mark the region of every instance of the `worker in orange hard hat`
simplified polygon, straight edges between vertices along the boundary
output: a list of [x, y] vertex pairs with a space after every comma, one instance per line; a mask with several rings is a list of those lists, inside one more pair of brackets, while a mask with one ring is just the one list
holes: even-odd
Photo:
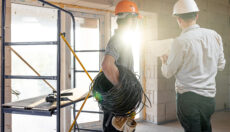
[[[117, 66], [117, 65], [121, 65], [127, 68], [132, 71], [133, 71], [133, 64], [134, 64], [131, 44], [125, 44], [128, 42], [123, 41], [122, 38], [124, 33], [128, 30], [132, 30], [136, 29], [138, 18], [140, 16], [138, 10], [137, 5], [133, 2], [129, 0], [121, 0], [117, 5], [115, 9], [115, 14], [117, 17], [117, 21], [118, 27], [108, 43], [105, 51], [105, 55], [102, 64], [102, 69], [106, 77], [113, 85], [117, 85], [119, 82], [119, 72]], [[124, 126], [122, 123], [121, 127], [112, 125], [112, 118], [113, 120], [115, 115], [114, 115], [108, 111], [104, 111], [103, 127], [103, 131], [106, 132], [115, 132], [126, 131], [128, 130], [124, 130]], [[121, 120], [121, 122], [126, 122], [126, 119], [123, 119], [120, 117], [115, 120]], [[129, 131], [133, 131], [133, 128], [132, 130], [130, 129]]]
[[135, 15], [140, 16], [139, 13], [137, 5], [133, 2], [128, 0], [124, 0], [120, 1], [117, 5], [115, 9], [115, 15], [117, 15], [125, 13], [131, 14]]

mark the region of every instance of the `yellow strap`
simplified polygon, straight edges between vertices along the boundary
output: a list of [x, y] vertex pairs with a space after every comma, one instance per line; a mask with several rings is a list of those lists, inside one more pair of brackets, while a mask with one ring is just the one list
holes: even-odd
[[87, 75], [92, 82], [93, 80], [87, 71], [78, 57], [75, 53], [73, 49], [72, 49], [70, 44], [68, 42], [63, 34], [61, 32], [61, 36], [63, 40], [66, 44], [72, 53], [79, 63]]
[[[19, 57], [30, 69], [31, 67], [31, 71], [32, 70], [39, 76], [41, 75], [26, 61], [23, 57], [18, 54], [20, 53], [18, 53], [11, 47], [9, 47], [12, 52], [16, 54], [15, 55]], [[44, 79], [42, 80], [54, 91], [56, 91], [55, 88]], [[17, 92], [13, 90], [12, 89], [13, 95], [14, 93], [17, 97], [18, 92]], [[2, 38], [2, 36], [0, 36], [0, 41]]]
[[[69, 48], [72, 53], [79, 63], [89, 78], [93, 83], [93, 80], [83, 65], [78, 57], [75, 53], [73, 49], [72, 49], [70, 45], [62, 33], [61, 36], [61, 37]], [[82, 110], [86, 102], [89, 97], [91, 92], [92, 92], [93, 88], [94, 87], [91, 87], [83, 103], [80, 108], [80, 109], [77, 114], [68, 132], [72, 132], [71, 131], [73, 128], [80, 114], [80, 113]], [[101, 68], [100, 73], [102, 70]]]
[[[20, 57], [19, 53], [16, 52], [13, 48], [9, 46], [10, 50], [24, 62], [27, 66], [39, 76], [42, 76], [27, 62], [21, 55]], [[41, 79], [54, 91], [56, 91], [54, 87], [44, 79]]]

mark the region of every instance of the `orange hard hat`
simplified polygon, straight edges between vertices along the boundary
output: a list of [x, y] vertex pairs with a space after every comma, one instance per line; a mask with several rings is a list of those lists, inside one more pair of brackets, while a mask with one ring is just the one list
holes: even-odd
[[133, 2], [129, 0], [121, 0], [117, 5], [115, 9], [115, 15], [118, 15], [120, 13], [135, 13], [139, 15], [139, 13], [137, 5]]

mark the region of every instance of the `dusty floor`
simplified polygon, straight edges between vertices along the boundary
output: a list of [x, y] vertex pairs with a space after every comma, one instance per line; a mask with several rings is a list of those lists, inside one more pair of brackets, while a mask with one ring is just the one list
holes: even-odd
[[[138, 126], [137, 127], [136, 132], [184, 132], [183, 128], [181, 126], [178, 121], [174, 121], [174, 122], [167, 123], [162, 125], [156, 125], [152, 123], [146, 122], [138, 122]], [[228, 112], [216, 112], [212, 117], [212, 124], [213, 132], [230, 132], [230, 111]], [[101, 131], [102, 131], [101, 124], [100, 122], [99, 124], [98, 124], [94, 126], [91, 125], [91, 128], [88, 127], [88, 129], [95, 129]], [[90, 131], [85, 131], [81, 130], [80, 132], [88, 132]]]
[[[136, 132], [184, 132], [182, 127], [181, 126], [178, 121], [174, 121], [176, 122], [173, 122], [161, 125], [157, 125], [150, 123], [146, 122], [142, 122], [138, 124]], [[213, 115], [212, 120], [212, 124], [213, 132], [230, 132], [230, 112], [217, 112]]]

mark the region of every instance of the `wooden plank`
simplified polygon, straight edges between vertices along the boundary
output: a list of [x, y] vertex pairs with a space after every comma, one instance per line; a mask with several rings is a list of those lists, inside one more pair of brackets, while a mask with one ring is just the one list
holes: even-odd
[[[27, 109], [36, 110], [42, 110], [51, 111], [56, 109], [57, 108], [56, 103], [57, 102], [51, 103], [45, 101], [46, 95], [42, 95], [44, 96], [40, 96], [33, 98], [31, 98], [14, 102], [9, 103], [2, 105], [6, 108], [10, 108], [8, 107], [15, 108]], [[70, 100], [65, 101], [61, 101], [61, 107], [65, 105], [72, 104], [73, 102], [77, 102], [82, 100], [86, 97], [87, 93], [82, 93], [81, 90], [74, 88], [76, 89], [65, 90], [60, 93], [64, 93], [71, 92], [74, 94], [70, 96], [63, 96], [65, 97], [69, 99]]]
[[45, 98], [43, 98], [39, 100], [38, 101], [33, 103], [26, 107], [26, 108], [31, 109], [45, 102], [46, 102]]
[[42, 99], [43, 98], [47, 97], [43, 95], [44, 96], [40, 96], [33, 98], [31, 98], [27, 99], [14, 102], [10, 102], [10, 103], [3, 104], [4, 107], [14, 107], [23, 108], [30, 105], [31, 104], [32, 104]]

